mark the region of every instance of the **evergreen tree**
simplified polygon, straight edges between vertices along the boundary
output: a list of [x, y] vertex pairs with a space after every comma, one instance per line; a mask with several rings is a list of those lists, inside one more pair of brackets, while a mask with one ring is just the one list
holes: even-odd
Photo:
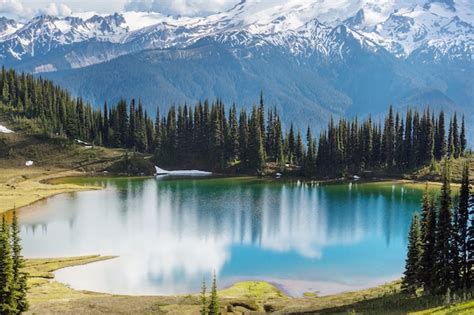
[[218, 315], [220, 314], [219, 309], [219, 303], [217, 293], [217, 283], [216, 274], [214, 271], [213, 280], [211, 291], [210, 301], [208, 309], [209, 310], [208, 314], [211, 315]]
[[458, 125], [457, 114], [455, 113], [453, 117], [453, 125], [452, 129], [453, 131], [452, 139], [453, 137], [454, 156], [455, 158], [459, 158], [461, 154], [461, 147], [459, 134]]
[[394, 107], [390, 106], [389, 113], [386, 119], [383, 137], [383, 144], [384, 164], [389, 168], [394, 165], [394, 159], [395, 153], [394, 155], [395, 145], [395, 132], [394, 117], [393, 108]]
[[436, 273], [437, 289], [438, 293], [444, 294], [448, 289], [452, 287], [453, 278], [452, 265], [453, 256], [452, 245], [453, 228], [452, 225], [451, 198], [451, 192], [449, 174], [449, 166], [447, 162], [446, 163], [443, 174], [439, 213], [438, 220], [436, 238], [437, 236], [436, 245], [437, 258], [434, 272]]
[[460, 274], [462, 278], [462, 288], [468, 288], [470, 285], [471, 271], [469, 265], [468, 248], [468, 244], [469, 212], [469, 200], [470, 196], [469, 177], [469, 165], [466, 163], [463, 168], [458, 208], [457, 210], [458, 214], [457, 230], [458, 238], [458, 248], [460, 255]]
[[295, 158], [296, 156], [296, 162], [299, 164], [297, 165], [302, 165], [304, 157], [304, 147], [302, 139], [301, 133], [298, 131], [296, 143], [296, 152]]
[[436, 249], [436, 225], [437, 221], [436, 216], [436, 209], [434, 203], [430, 198], [428, 192], [428, 187], [427, 185], [423, 196], [422, 207], [421, 235], [423, 248], [421, 262], [421, 279], [425, 294], [428, 294], [434, 290], [434, 280], [433, 270], [435, 265]]
[[421, 263], [422, 247], [420, 229], [418, 216], [419, 215], [415, 214], [412, 221], [409, 234], [408, 241], [408, 249], [403, 280], [402, 281], [402, 290], [409, 294], [415, 294], [418, 287], [420, 287]]
[[15, 285], [13, 277], [13, 266], [12, 251], [10, 241], [10, 229], [5, 220], [5, 217], [3, 217], [2, 222], [2, 226], [0, 238], [0, 314], [14, 314], [17, 312], [17, 308], [15, 296]]
[[206, 283], [204, 278], [203, 278], [201, 290], [201, 304], [200, 315], [207, 315], [207, 307], [206, 290]]
[[230, 129], [229, 150], [230, 150], [229, 155], [232, 160], [237, 158], [239, 155], [240, 150], [239, 145], [239, 125], [237, 119], [237, 111], [236, 106], [234, 103], [230, 111], [229, 118]]
[[453, 121], [451, 118], [449, 128], [447, 144], [447, 152], [448, 158], [453, 158], [455, 154], [455, 149], [454, 134]]
[[444, 113], [442, 110], [439, 114], [437, 127], [436, 130], [435, 153], [435, 157], [437, 160], [441, 160], [446, 154], [447, 150], [446, 145], [447, 147], [445, 132], [446, 134], [445, 127], [445, 122]]
[[468, 269], [470, 272], [471, 276], [468, 283], [468, 287], [471, 288], [473, 287], [474, 279], [474, 272], [472, 272], [474, 265], [474, 192], [473, 190], [470, 194], [469, 203], [468, 201], [469, 213], [469, 217], [470, 223], [468, 231], [468, 245], [467, 243], [468, 251]]
[[102, 135], [103, 145], [107, 146], [111, 145], [110, 144], [109, 136], [110, 130], [108, 115], [108, 107], [107, 102], [104, 102], [103, 117], [103, 128]]
[[414, 159], [413, 138], [413, 125], [412, 110], [409, 108], [407, 111], [406, 117], [405, 132], [405, 161], [408, 166], [409, 169], [412, 169], [414, 166]]
[[250, 169], [259, 173], [263, 172], [263, 170], [265, 163], [265, 158], [264, 151], [259, 118], [259, 115], [256, 107], [254, 106], [253, 108], [250, 125], [249, 150], [249, 161]]
[[15, 208], [13, 211], [13, 216], [11, 228], [11, 236], [13, 268], [13, 280], [14, 288], [15, 292], [14, 297], [16, 301], [17, 309], [19, 313], [23, 313], [28, 309], [27, 292], [28, 289], [27, 284], [27, 274], [21, 270], [24, 266], [24, 259], [21, 253], [22, 250], [20, 234], [20, 230]]
[[467, 148], [467, 144], [465, 128], [465, 119], [463, 114], [462, 119], [461, 127], [460, 140], [460, 155], [463, 156]]
[[274, 140], [276, 159], [279, 166], [280, 170], [284, 170], [286, 166], [286, 160], [284, 152], [283, 135], [281, 126], [281, 122], [277, 116], [275, 119], [274, 127], [275, 131], [274, 129], [275, 140]]
[[295, 156], [296, 148], [296, 144], [295, 140], [294, 129], [293, 124], [291, 124], [290, 129], [288, 135], [288, 160], [292, 163]]
[[258, 116], [260, 128], [260, 132], [262, 136], [262, 140], [264, 144], [265, 142], [265, 109], [264, 102], [263, 91], [261, 91], [260, 95], [260, 99], [258, 111]]
[[242, 110], [240, 114], [239, 125], [239, 153], [241, 162], [243, 167], [246, 168], [248, 167], [249, 151], [249, 128], [248, 123], [247, 114], [245, 110]]

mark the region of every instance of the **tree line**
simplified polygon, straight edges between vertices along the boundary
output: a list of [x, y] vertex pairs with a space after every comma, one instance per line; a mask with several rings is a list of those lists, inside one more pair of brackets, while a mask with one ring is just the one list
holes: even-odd
[[404, 115], [394, 111], [392, 106], [383, 121], [375, 121], [370, 117], [360, 122], [357, 117], [351, 120], [341, 119], [336, 123], [332, 118], [325, 130], [316, 138], [310, 127], [303, 133], [292, 126], [285, 129], [277, 110], [273, 107], [266, 109], [262, 94], [259, 102], [248, 111], [244, 108], [238, 111], [235, 105], [227, 109], [221, 100], [199, 102], [193, 106], [172, 106], [163, 116], [158, 108], [156, 117], [152, 118], [144, 108], [141, 102], [120, 100], [114, 107], [105, 103], [102, 109], [95, 109], [80, 98], [75, 98], [50, 81], [2, 68], [0, 79], [0, 100], [18, 117], [33, 121], [44, 133], [82, 140], [109, 147], [125, 148], [153, 155], [156, 163], [169, 167], [198, 167], [221, 171], [234, 168], [238, 173], [263, 173], [268, 165], [274, 165], [282, 171], [289, 165], [300, 170], [300, 174], [308, 177], [325, 176], [371, 170], [385, 169], [399, 171], [410, 170], [447, 157], [460, 157], [467, 148], [464, 117], [459, 121], [456, 114], [449, 118], [448, 126], [443, 111], [436, 115], [427, 108], [423, 112], [409, 108]]
[[0, 314], [5, 314], [10, 315], [23, 313], [28, 309], [27, 292], [27, 274], [21, 270], [24, 266], [24, 259], [21, 253], [22, 247], [21, 248], [20, 232], [16, 214], [16, 210], [13, 213], [13, 220], [11, 225], [7, 224], [5, 217], [3, 217], [0, 234]]
[[439, 199], [437, 203], [426, 188], [423, 198], [421, 209], [421, 218], [415, 213], [411, 224], [408, 239], [408, 247], [405, 270], [401, 289], [410, 294], [416, 294], [419, 290], [428, 295], [438, 295], [469, 290], [474, 287], [474, 194], [470, 193], [469, 176], [469, 165], [465, 164], [461, 184], [458, 196], [453, 200], [450, 184], [449, 173], [449, 165], [445, 167]]

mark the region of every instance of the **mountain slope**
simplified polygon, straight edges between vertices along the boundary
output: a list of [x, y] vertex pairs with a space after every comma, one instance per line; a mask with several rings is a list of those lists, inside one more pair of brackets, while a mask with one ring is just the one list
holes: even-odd
[[218, 97], [241, 106], [251, 106], [262, 89], [271, 102], [287, 113], [283, 116], [302, 125], [309, 123], [324, 124], [331, 115], [376, 114], [383, 111], [390, 103], [398, 107], [429, 104], [452, 111], [461, 111], [472, 117], [474, 105], [474, 82], [472, 74], [474, 67], [474, 3], [469, 0], [277, 0], [271, 1], [243, 0], [227, 11], [204, 17], [174, 17], [152, 12], [128, 12], [107, 16], [87, 15], [61, 18], [42, 16], [23, 24], [4, 19], [0, 21], [0, 63], [22, 70], [35, 72], [53, 79], [73, 92], [99, 105], [105, 100], [113, 101], [123, 97], [141, 98], [150, 110], [159, 105], [164, 108], [175, 102], [193, 102], [200, 99]]
[[[348, 53], [338, 61], [324, 55], [314, 55], [310, 57], [288, 58], [286, 51], [278, 47], [269, 46], [264, 49], [260, 46], [250, 49], [235, 48], [231, 43], [208, 39], [200, 41], [188, 48], [178, 49], [152, 50], [120, 57], [109, 62], [80, 69], [62, 71], [44, 74], [78, 94], [101, 103], [106, 100], [116, 101], [122, 97], [139, 97], [152, 111], [156, 105], [165, 108], [175, 103], [194, 102], [208, 98], [220, 97], [228, 104], [237, 100], [239, 106], [250, 106], [256, 101], [261, 90], [266, 94], [267, 104], [275, 104], [279, 110], [285, 113], [286, 122], [293, 121], [303, 128], [308, 124], [319, 126], [327, 122], [331, 115], [376, 114], [384, 111], [389, 104], [400, 106], [433, 104], [449, 110], [468, 110], [468, 106], [456, 105], [470, 98], [469, 90], [453, 91], [445, 87], [449, 82], [434, 74], [427, 72], [421, 78], [417, 69], [407, 61], [398, 59], [383, 50], [377, 53], [367, 52], [355, 38], [350, 41], [346, 38], [344, 42]], [[472, 81], [458, 84], [471, 85]]]
[[[445, 1], [422, 0], [410, 1], [405, 0], [381, 1], [370, 0], [310, 1], [294, 0], [288, 1], [276, 0], [271, 3], [253, 0], [242, 1], [228, 11], [204, 17], [191, 18], [183, 17], [176, 18], [156, 13], [129, 12], [107, 16], [87, 15], [60, 18], [48, 16], [38, 16], [23, 25], [5, 19], [0, 22], [0, 59], [5, 64], [11, 64], [31, 71], [42, 72], [76, 68], [107, 61], [124, 54], [150, 49], [181, 48], [187, 47], [206, 37], [227, 37], [238, 32], [245, 32], [252, 37], [265, 37], [268, 42], [284, 47], [292, 55], [305, 54], [312, 51], [331, 50], [330, 42], [322, 40], [315, 41], [315, 33], [317, 40], [342, 25], [357, 33], [361, 41], [370, 42], [374, 49], [384, 48], [399, 58], [408, 58], [413, 52], [429, 61], [436, 61], [444, 58], [473, 61], [474, 51], [474, 6], [469, 0]], [[90, 43], [108, 43], [94, 50], [96, 54], [90, 55]], [[314, 32], [314, 24], [318, 24], [319, 33]], [[238, 45], [246, 45], [246, 41], [237, 41]]]

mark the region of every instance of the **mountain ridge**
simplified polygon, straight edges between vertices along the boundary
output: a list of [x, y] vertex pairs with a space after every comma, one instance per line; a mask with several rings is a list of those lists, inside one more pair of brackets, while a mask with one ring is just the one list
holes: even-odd
[[0, 64], [48, 77], [98, 106], [105, 101], [115, 101], [121, 98], [141, 98], [151, 112], [158, 105], [165, 109], [173, 103], [190, 102], [217, 97], [240, 106], [250, 106], [263, 89], [272, 104], [291, 114], [284, 116], [303, 125], [316, 122], [319, 127], [333, 116], [378, 114], [391, 104], [398, 107], [432, 104], [449, 111], [454, 109], [464, 112], [474, 123], [474, 80], [470, 75], [474, 70], [474, 4], [466, 0], [446, 1], [404, 0], [386, 1], [364, 0], [341, 0], [336, 4], [330, 1], [274, 0], [270, 6], [267, 2], [247, 0], [238, 3], [229, 10], [204, 17], [173, 17], [154, 12], [127, 12], [110, 15], [83, 14], [71, 17], [37, 17], [26, 23], [9, 22], [4, 31], [0, 31]]
[[[446, 56], [460, 60], [474, 60], [474, 9], [462, 1], [458, 5], [468, 12], [460, 15], [456, 8], [458, 4], [452, 1], [414, 1], [412, 5], [407, 5], [405, 0], [400, 0], [378, 4], [374, 1], [357, 1], [358, 6], [346, 1], [347, 8], [345, 12], [341, 13], [327, 1], [284, 1], [277, 0], [273, 6], [265, 5], [260, 2], [246, 0], [237, 4], [230, 10], [205, 17], [183, 17], [177, 18], [163, 15], [159, 13], [128, 12], [105, 15], [57, 17], [47, 16], [37, 16], [23, 25], [15, 23], [16, 27], [10, 26], [8, 30], [0, 31], [0, 59], [5, 64], [16, 64], [27, 59], [54, 54], [70, 45], [92, 41], [110, 43], [110, 50], [103, 53], [104, 58], [84, 58], [79, 64], [67, 60], [67, 55], [63, 57], [67, 63], [52, 63], [47, 67], [38, 60], [36, 68], [26, 70], [42, 72], [81, 67], [107, 61], [124, 54], [150, 49], [184, 48], [205, 37], [225, 37], [238, 31], [243, 31], [256, 38], [265, 37], [267, 43], [284, 46], [290, 53], [299, 54], [315, 48], [315, 45], [328, 47], [318, 30], [327, 29], [326, 33], [344, 26], [350, 31], [358, 34], [360, 40], [372, 43], [379, 49], [385, 49], [399, 58], [409, 58], [414, 51], [434, 51], [425, 58], [440, 59]], [[315, 23], [319, 24], [320, 29], [313, 29], [309, 26]], [[344, 21], [339, 21], [342, 14], [346, 14]], [[313, 37], [318, 41], [310, 41]]]

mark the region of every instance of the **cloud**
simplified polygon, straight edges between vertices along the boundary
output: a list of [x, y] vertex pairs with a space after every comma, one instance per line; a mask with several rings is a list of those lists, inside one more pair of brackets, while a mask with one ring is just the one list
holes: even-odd
[[50, 3], [47, 7], [38, 9], [38, 13], [40, 14], [56, 16], [66, 16], [71, 15], [72, 11], [68, 6], [64, 4]]
[[22, 4], [19, 0], [0, 0], [0, 16], [2, 15], [11, 16], [15, 16], [21, 14], [24, 10], [24, 8]]
[[213, 13], [220, 12], [228, 9], [238, 2], [238, 0], [129, 0], [125, 5], [125, 11], [153, 11], [173, 15], [195, 16], [212, 14]]
[[35, 3], [35, 5], [27, 4], [23, 4], [22, 0], [0, 0], [0, 16], [7, 16], [7, 17], [21, 20], [28, 19], [36, 15], [42, 15], [65, 16], [69, 15], [73, 12], [66, 4], [57, 2], [49, 2], [47, 1]]

